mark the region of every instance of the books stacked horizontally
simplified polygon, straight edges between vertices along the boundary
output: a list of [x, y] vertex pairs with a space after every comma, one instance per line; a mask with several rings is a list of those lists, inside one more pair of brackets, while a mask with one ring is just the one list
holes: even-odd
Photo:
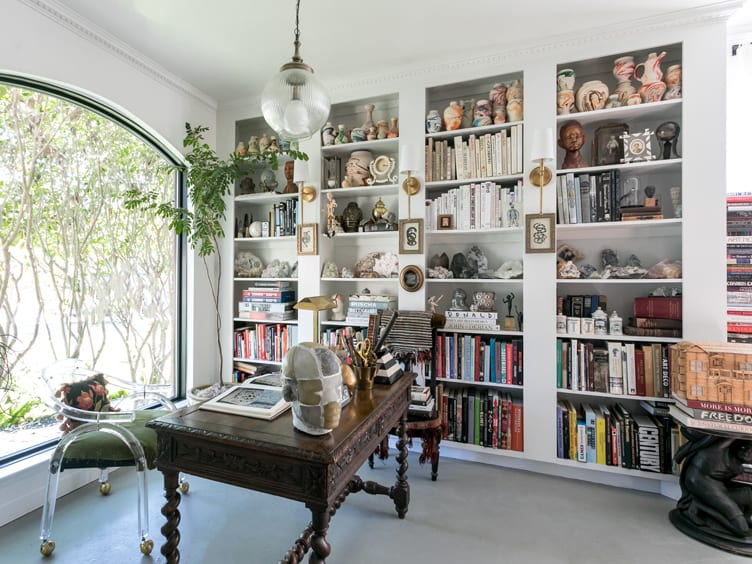
[[350, 295], [348, 302], [348, 309], [346, 319], [346, 323], [354, 325], [367, 326], [371, 315], [376, 315], [385, 310], [390, 309], [396, 309], [397, 305], [397, 298], [393, 295], [362, 293]]
[[296, 293], [289, 281], [271, 281], [257, 281], [254, 286], [243, 290], [241, 300], [238, 304], [238, 318], [260, 321], [283, 321], [296, 319], [296, 312], [293, 308], [296, 302]]
[[435, 401], [434, 397], [432, 396], [430, 388], [426, 386], [411, 386], [411, 401], [408, 410], [410, 415], [416, 415], [422, 417], [430, 417], [434, 415]]
[[480, 311], [457, 311], [447, 310], [444, 314], [446, 318], [446, 323], [443, 329], [476, 330], [499, 330], [498, 317], [498, 313], [489, 311], [482, 312]]
[[682, 296], [647, 296], [634, 298], [633, 307], [633, 316], [629, 320], [628, 325], [624, 326], [623, 330], [626, 335], [639, 336], [680, 338], [682, 334]]
[[671, 410], [672, 416], [680, 423], [686, 427], [703, 430], [715, 431], [724, 431], [736, 433], [752, 434], [752, 407], [743, 405], [731, 404], [700, 400], [694, 400], [674, 395], [676, 402]]
[[374, 383], [385, 384], [392, 384], [402, 375], [403, 371], [399, 363], [388, 350], [382, 349], [378, 358], [379, 368], [374, 378]]
[[647, 220], [664, 219], [664, 217], [661, 206], [634, 206], [632, 207], [624, 207], [620, 208], [621, 221], [632, 221]]

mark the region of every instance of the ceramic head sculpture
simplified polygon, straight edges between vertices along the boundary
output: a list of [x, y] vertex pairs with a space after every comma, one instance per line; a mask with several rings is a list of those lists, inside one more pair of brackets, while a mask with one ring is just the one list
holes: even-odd
[[296, 429], [312, 435], [321, 435], [329, 432], [338, 426], [341, 412], [340, 398], [342, 390], [342, 378], [340, 361], [334, 353], [326, 347], [315, 343], [305, 342], [292, 347], [285, 357], [282, 367], [284, 379], [283, 394], [286, 400], [292, 402], [293, 424]]

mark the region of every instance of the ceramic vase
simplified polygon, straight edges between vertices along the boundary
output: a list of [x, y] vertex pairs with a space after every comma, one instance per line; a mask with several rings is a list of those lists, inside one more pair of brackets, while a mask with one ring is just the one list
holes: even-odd
[[367, 180], [371, 178], [369, 166], [373, 158], [371, 151], [365, 150], [353, 151], [350, 156], [345, 165], [346, 175], [349, 177], [351, 186], [355, 187], [367, 185]]
[[635, 68], [634, 57], [632, 56], [625, 56], [615, 59], [612, 71], [613, 75], [616, 79], [617, 83], [630, 81], [634, 73]]
[[248, 143], [248, 154], [252, 156], [257, 156], [259, 153], [259, 141], [257, 136], [251, 136]]
[[562, 90], [557, 93], [557, 115], [567, 115], [574, 112], [574, 94], [573, 90]]
[[344, 144], [349, 142], [345, 129], [345, 125], [339, 123], [337, 135], [335, 139], [334, 144]]
[[663, 97], [664, 100], [676, 99], [681, 97], [681, 88], [682, 72], [681, 65], [677, 64], [668, 67], [665, 76], [665, 82], [667, 86], [667, 89]]
[[644, 85], [653, 83], [662, 80], [663, 75], [660, 64], [666, 53], [664, 50], [659, 56], [654, 52], [649, 54], [647, 59], [643, 62], [635, 66], [634, 73], [634, 77]]
[[619, 97], [619, 101], [622, 106], [627, 105], [629, 99], [636, 91], [634, 85], [629, 81], [618, 82], [614, 90], [614, 94], [615, 94]]
[[506, 108], [506, 96], [507, 88], [505, 84], [499, 83], [495, 83], [489, 93], [489, 99], [492, 105], [493, 110], [495, 116], [496, 112], [496, 108]]
[[641, 98], [643, 103], [648, 103], [660, 101], [666, 91], [666, 84], [662, 81], [655, 81], [655, 82], [644, 84], [637, 90]]
[[259, 140], [259, 145], [258, 143], [259, 151], [262, 153], [269, 147], [270, 141], [269, 137], [264, 133]]
[[572, 91], [574, 87], [575, 81], [575, 73], [573, 69], [563, 69], [557, 72], [557, 92], [568, 91]]
[[376, 125], [377, 131], [377, 139], [386, 139], [389, 131], [389, 126], [387, 120], [379, 120]]
[[449, 106], [444, 111], [444, 126], [447, 131], [451, 131], [459, 129], [462, 123], [462, 108], [457, 101], [451, 101]]
[[391, 126], [387, 134], [387, 138], [395, 138], [399, 137], [398, 118], [392, 117], [390, 121]]
[[473, 304], [478, 311], [495, 311], [495, 292], [489, 291], [476, 291], [473, 296]]
[[484, 99], [478, 101], [475, 106], [472, 125], [476, 127], [491, 125], [493, 121], [491, 116], [492, 112], [490, 101]]
[[508, 100], [506, 108], [507, 112], [507, 118], [509, 122], [514, 122], [523, 120], [523, 102], [521, 98], [513, 98], [515, 99]]
[[322, 142], [323, 146], [328, 146], [333, 145], [335, 140], [336, 136], [335, 128], [331, 122], [327, 122], [322, 129]]
[[512, 85], [508, 87], [506, 95], [507, 99], [507, 105], [512, 100], [516, 99], [523, 100], [523, 89], [521, 80], [517, 79], [513, 81]]
[[606, 84], [599, 80], [585, 82], [577, 91], [575, 99], [575, 104], [578, 111], [583, 112], [599, 110], [604, 108], [609, 95], [609, 90]]
[[351, 142], [361, 142], [366, 140], [366, 136], [367, 134], [365, 129], [361, 127], [354, 127], [351, 132]]
[[437, 110], [430, 110], [426, 118], [426, 133], [436, 133], [442, 130], [442, 118]]
[[475, 99], [471, 99], [469, 100], [461, 100], [460, 105], [462, 109], [462, 117], [461, 128], [467, 128], [472, 127], [474, 119]]
[[369, 128], [375, 126], [372, 117], [375, 106], [372, 104], [365, 104], [364, 108], [366, 112], [366, 119], [362, 126], [363, 130], [367, 132]]
[[506, 122], [506, 105], [502, 106], [494, 106], [493, 111], [493, 124], [501, 124]]

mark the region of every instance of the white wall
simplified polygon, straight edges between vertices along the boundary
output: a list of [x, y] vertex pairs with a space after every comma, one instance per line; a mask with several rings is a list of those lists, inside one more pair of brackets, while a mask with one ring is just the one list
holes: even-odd
[[[185, 122], [209, 126], [212, 137], [207, 140], [213, 144], [216, 127], [216, 107], [211, 99], [176, 79], [147, 65], [125, 46], [102, 36], [96, 36], [79, 28], [64, 12], [57, 12], [32, 0], [2, 0], [0, 19], [3, 28], [0, 34], [0, 72], [18, 73], [67, 85], [106, 101], [145, 126], [179, 154], [183, 139]], [[213, 319], [210, 301], [204, 298], [208, 293], [205, 274], [200, 264], [194, 270], [193, 261], [189, 259], [189, 334], [188, 359], [189, 381], [205, 382], [216, 369], [216, 354], [207, 354], [207, 350], [215, 351], [211, 323], [201, 322], [206, 319]], [[0, 473], [0, 525], [42, 505], [45, 469], [42, 463], [24, 465], [22, 482], [19, 473], [10, 469]], [[62, 475], [61, 491], [74, 476], [75, 472], [67, 472]]]

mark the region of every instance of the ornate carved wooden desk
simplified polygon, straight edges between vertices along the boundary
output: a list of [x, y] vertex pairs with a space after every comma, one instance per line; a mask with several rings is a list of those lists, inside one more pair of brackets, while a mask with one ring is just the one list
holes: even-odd
[[[161, 511], [167, 520], [161, 530], [166, 540], [160, 551], [169, 563], [179, 563], [179, 512], [178, 473], [182, 472], [303, 502], [312, 513], [312, 521], [281, 560], [286, 563], [299, 563], [311, 547], [310, 563], [323, 563], [331, 552], [326, 536], [330, 518], [349, 493], [362, 492], [388, 495], [394, 502], [398, 517], [404, 518], [409, 504], [409, 486], [407, 480], [406, 416], [410, 398], [411, 378], [403, 378], [390, 386], [375, 385], [372, 393], [359, 391], [342, 412], [339, 426], [328, 435], [317, 437], [307, 435], [294, 429], [290, 412], [270, 421], [203, 410], [193, 406], [155, 420], [149, 424], [158, 434], [158, 468], [163, 472], [166, 502]], [[390, 487], [362, 480], [355, 474], [382, 439], [396, 425], [400, 430], [398, 442], [399, 455], [396, 482]]]

